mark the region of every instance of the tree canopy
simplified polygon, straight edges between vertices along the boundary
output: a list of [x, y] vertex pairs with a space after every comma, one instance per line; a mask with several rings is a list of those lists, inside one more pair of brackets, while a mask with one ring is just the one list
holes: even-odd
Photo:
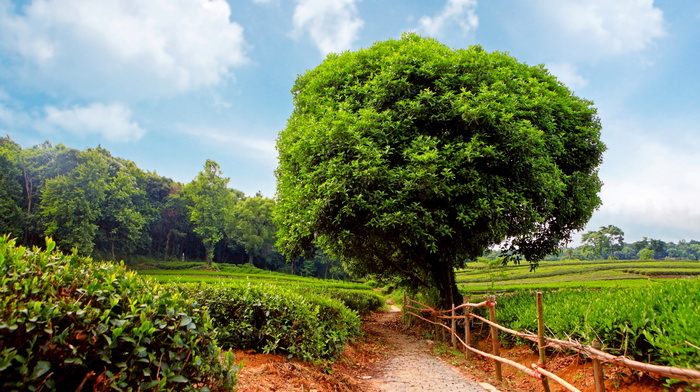
[[601, 186], [597, 171], [605, 147], [600, 140], [600, 125], [593, 103], [577, 97], [543, 67], [523, 64], [505, 53], [489, 53], [477, 46], [455, 51], [430, 38], [406, 33], [401, 39], [382, 42], [356, 52], [329, 55], [320, 65], [297, 78], [293, 88], [294, 110], [277, 142], [279, 157], [276, 220], [278, 228], [278, 246], [288, 256], [299, 256], [317, 245], [343, 259], [347, 268], [358, 274], [402, 277], [410, 284], [438, 288], [446, 305], [458, 301], [453, 268], [495, 246], [513, 257], [520, 255], [535, 262], [567, 241], [573, 231], [581, 230], [601, 201], [597, 195]]
[[219, 165], [211, 160], [207, 160], [202, 171], [198, 173], [197, 178], [187, 185], [185, 189], [186, 194], [192, 202], [190, 209], [190, 220], [194, 225], [194, 231], [202, 240], [206, 249], [205, 259], [209, 267], [212, 262], [215, 245], [224, 238], [226, 227], [226, 219], [227, 211], [231, 209], [235, 201], [232, 194], [227, 187], [229, 179], [224, 177]]

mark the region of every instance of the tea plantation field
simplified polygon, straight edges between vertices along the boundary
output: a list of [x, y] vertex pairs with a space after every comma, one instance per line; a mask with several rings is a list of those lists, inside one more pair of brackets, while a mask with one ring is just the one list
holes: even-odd
[[525, 262], [519, 265], [509, 264], [505, 266], [495, 263], [478, 262], [468, 263], [467, 268], [456, 271], [456, 278], [459, 288], [466, 293], [479, 293], [528, 290], [546, 290], [562, 288], [613, 288], [644, 287], [652, 284], [670, 281], [680, 278], [690, 278], [700, 276], [700, 261], [671, 261], [667, 260], [635, 261], [606, 260], [588, 261], [572, 260], [568, 261], [542, 261], [536, 270], [531, 272], [529, 264]]

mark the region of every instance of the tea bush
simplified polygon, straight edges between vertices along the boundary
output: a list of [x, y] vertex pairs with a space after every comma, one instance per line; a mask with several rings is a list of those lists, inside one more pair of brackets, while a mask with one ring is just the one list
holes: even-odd
[[[696, 278], [679, 280], [640, 288], [600, 290], [563, 290], [544, 294], [544, 314], [546, 326], [551, 333], [563, 339], [571, 338], [589, 344], [596, 338], [613, 354], [629, 356], [641, 361], [650, 361], [656, 364], [693, 368], [700, 365], [700, 350], [694, 347], [700, 344], [700, 281]], [[497, 312], [499, 322], [513, 329], [536, 331], [537, 319], [534, 292], [521, 292], [514, 295], [503, 297], [498, 300]]]
[[19, 247], [7, 237], [1, 237], [0, 245], [0, 390], [85, 390], [194, 390], [205, 391], [230, 390], [236, 383], [232, 354], [222, 354], [215, 340], [211, 320], [204, 310], [176, 292], [170, 292], [155, 282], [138, 277], [123, 266], [80, 257], [75, 253], [66, 255], [54, 250], [55, 243], [47, 238], [47, 251]]
[[240, 281], [206, 285], [179, 284], [179, 287], [207, 308], [219, 333], [219, 341], [223, 348], [250, 349], [267, 353], [283, 353], [308, 361], [333, 358], [340, 354], [349, 340], [359, 334], [360, 320], [357, 314], [336, 300], [311, 293], [300, 293], [294, 290], [278, 286]]
[[315, 292], [321, 295], [336, 299], [342, 302], [345, 306], [361, 315], [364, 315], [381, 308], [384, 304], [384, 300], [378, 295], [375, 292], [366, 290], [352, 290], [330, 289], [316, 289]]

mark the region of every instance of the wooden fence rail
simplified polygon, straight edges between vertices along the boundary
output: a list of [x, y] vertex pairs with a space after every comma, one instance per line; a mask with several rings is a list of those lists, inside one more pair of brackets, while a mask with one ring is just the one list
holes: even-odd
[[[580, 392], [577, 388], [542, 367], [547, 363], [544, 357], [544, 348], [549, 347], [561, 350], [570, 350], [578, 352], [587, 356], [595, 362], [606, 363], [612, 363], [645, 372], [693, 383], [700, 383], [700, 371], [689, 369], [656, 365], [634, 361], [625, 357], [615, 356], [604, 352], [598, 348], [582, 344], [578, 342], [551, 338], [544, 336], [544, 321], [541, 309], [541, 293], [537, 293], [538, 299], [538, 324], [542, 325], [537, 335], [513, 330], [498, 324], [495, 320], [495, 312], [496, 302], [494, 296], [480, 303], [468, 303], [465, 296], [465, 303], [452, 309], [444, 311], [439, 311], [408, 297], [404, 295], [404, 314], [408, 315], [448, 330], [451, 334], [453, 345], [458, 341], [465, 349], [466, 357], [472, 352], [493, 360], [496, 365], [496, 377], [500, 380], [500, 364], [503, 363], [513, 367], [529, 375], [543, 380], [543, 388], [545, 392], [549, 392], [549, 386], [547, 380], [551, 379], [572, 392]], [[505, 332], [537, 343], [540, 350], [540, 364], [532, 364], [532, 369], [516, 362], [499, 356], [498, 351], [499, 344], [496, 330]], [[492, 328], [492, 344], [493, 354], [479, 350], [471, 346], [469, 322], [471, 318], [480, 320]], [[473, 314], [469, 309], [484, 306], [489, 307], [490, 319]], [[602, 370], [597, 367], [595, 378], [597, 391], [604, 391]], [[466, 342], [457, 333], [455, 320], [464, 320]], [[444, 320], [451, 320], [451, 326], [445, 325]], [[464, 309], [464, 314], [456, 315], [459, 309]]]

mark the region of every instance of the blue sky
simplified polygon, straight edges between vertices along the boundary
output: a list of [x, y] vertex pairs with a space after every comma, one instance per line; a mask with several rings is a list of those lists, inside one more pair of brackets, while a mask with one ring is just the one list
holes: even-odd
[[133, 161], [141, 168], [187, 183], [201, 170], [206, 159], [218, 161], [231, 186], [251, 195], [260, 190], [267, 197], [275, 196], [276, 138], [292, 111], [290, 90], [297, 75], [318, 65], [328, 53], [359, 49], [413, 30], [457, 49], [480, 43], [486, 50], [507, 52], [526, 64], [543, 64], [579, 96], [595, 101], [603, 124], [603, 139], [608, 148], [601, 169], [603, 206], [593, 216], [587, 229], [612, 224], [625, 230], [627, 243], [639, 240], [644, 236], [669, 241], [700, 239], [700, 77], [700, 2], [689, 0], [660, 1], [644, 0], [491, 0], [147, 0], [40, 0], [18, 1], [0, 0], [0, 131], [27, 148], [46, 140], [79, 149], [101, 145], [116, 155]]

